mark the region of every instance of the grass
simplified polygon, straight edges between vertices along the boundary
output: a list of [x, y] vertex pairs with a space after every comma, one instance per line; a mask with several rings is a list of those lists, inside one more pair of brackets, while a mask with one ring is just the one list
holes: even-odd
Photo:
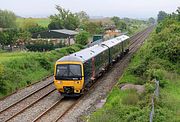
[[149, 107], [144, 107], [140, 108], [139, 105], [141, 102], [140, 96], [134, 91], [131, 90], [127, 91], [122, 91], [117, 87], [115, 87], [111, 92], [109, 95], [106, 103], [102, 109], [100, 109], [91, 115], [89, 120], [91, 122], [128, 122], [133, 121], [137, 122], [141, 121], [144, 122], [148, 122], [149, 110], [150, 110]]
[[25, 19], [31, 19], [35, 21], [33, 22], [39, 23], [37, 24], [44, 27], [48, 27], [49, 22], [50, 24], [50, 19], [48, 18], [17, 18], [16, 22], [17, 22], [18, 26], [20, 26], [23, 22]]
[[3, 52], [5, 53], [0, 53], [0, 63], [1, 63], [15, 59], [20, 58], [18, 59], [24, 58], [28, 55], [34, 55], [39, 53], [36, 52]]

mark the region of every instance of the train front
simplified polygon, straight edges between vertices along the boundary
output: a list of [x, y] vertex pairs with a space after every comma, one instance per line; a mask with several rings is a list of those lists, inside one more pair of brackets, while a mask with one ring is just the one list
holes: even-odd
[[81, 62], [77, 61], [64, 61], [58, 60], [55, 65], [54, 78], [54, 83], [57, 90], [64, 96], [77, 96], [81, 95], [83, 87], [84, 81], [83, 64]]

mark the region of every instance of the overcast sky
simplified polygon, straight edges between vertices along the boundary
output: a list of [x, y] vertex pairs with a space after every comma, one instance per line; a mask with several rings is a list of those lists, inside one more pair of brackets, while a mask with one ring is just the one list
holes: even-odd
[[158, 11], [162, 10], [167, 12], [170, 13], [176, 10], [179, 5], [180, 7], [180, 0], [0, 0], [0, 9], [5, 9], [13, 11], [15, 13], [20, 16], [25, 17], [48, 17], [48, 16], [57, 12], [55, 9], [55, 5], [59, 5], [66, 9], [68, 9], [73, 12], [84, 11], [89, 15], [92, 16], [102, 16], [107, 17], [118, 16], [122, 18], [123, 17], [138, 18], [143, 18], [156, 17], [158, 12]]

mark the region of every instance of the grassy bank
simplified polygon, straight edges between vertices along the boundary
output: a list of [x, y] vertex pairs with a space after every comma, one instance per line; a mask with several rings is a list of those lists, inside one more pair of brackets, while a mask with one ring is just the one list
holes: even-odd
[[[86, 118], [91, 122], [125, 122], [129, 121], [138, 122], [149, 122], [149, 116], [151, 108], [151, 97], [155, 88], [155, 84], [152, 82], [154, 78], [158, 79], [160, 82], [160, 94], [159, 98], [156, 98], [155, 103], [155, 111], [154, 122], [179, 122], [180, 120], [180, 68], [179, 70], [180, 64], [180, 43], [179, 45], [180, 39], [179, 35], [180, 33], [180, 21], [174, 16], [170, 16], [162, 22], [158, 24], [155, 30], [140, 49], [133, 57], [128, 68], [126, 70], [122, 77], [117, 84], [113, 89], [108, 96], [107, 101], [103, 108], [99, 109], [90, 116], [90, 118]], [[131, 90], [123, 91], [120, 88], [120, 84], [127, 83], [139, 84], [144, 85], [146, 90], [143, 94], [137, 94], [136, 91]]]
[[52, 50], [54, 51], [39, 53], [41, 52], [25, 52], [5, 53], [0, 53], [0, 97], [2, 97], [6, 95], [11, 93], [20, 88], [22, 88], [43, 78], [51, 74], [53, 74], [53, 70], [55, 61], [61, 57], [80, 50], [81, 48], [82, 50], [82, 46], [78, 45], [72, 45], [74, 46], [66, 47], [62, 48], [58, 50]]

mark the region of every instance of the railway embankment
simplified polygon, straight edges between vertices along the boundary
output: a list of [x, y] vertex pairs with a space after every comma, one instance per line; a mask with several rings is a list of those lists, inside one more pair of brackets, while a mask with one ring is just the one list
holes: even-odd
[[54, 50], [49, 52], [24, 52], [4, 53], [0, 53], [0, 98], [1, 98], [16, 91], [25, 87], [41, 80], [46, 77], [51, 75], [53, 73], [54, 65], [55, 61], [61, 57], [65, 55], [67, 55], [73, 52], [79, 51], [83, 47], [79, 45], [72, 45], [74, 46], [66, 47], [62, 48], [58, 50]]
[[[144, 45], [137, 52], [133, 57], [128, 67], [113, 89], [109, 94], [106, 101], [105, 105], [101, 108], [97, 110], [89, 116], [84, 119], [86, 121], [94, 122], [94, 121], [98, 122], [105, 121], [103, 122], [127, 121], [133, 121], [137, 122], [141, 121], [144, 122], [150, 120], [150, 115], [152, 102], [151, 99], [155, 89], [155, 84], [154, 79], [159, 80], [160, 92], [159, 97], [154, 99], [154, 114], [153, 121], [160, 122], [168, 122], [172, 121], [175, 122], [180, 121], [180, 68], [179, 70], [180, 64], [180, 35], [180, 26], [178, 18], [170, 16], [162, 22], [157, 25], [154, 31], [144, 43]], [[145, 87], [145, 91], [139, 95], [136, 90], [132, 89], [126, 90], [120, 90], [122, 84], [128, 84], [141, 85]]]

